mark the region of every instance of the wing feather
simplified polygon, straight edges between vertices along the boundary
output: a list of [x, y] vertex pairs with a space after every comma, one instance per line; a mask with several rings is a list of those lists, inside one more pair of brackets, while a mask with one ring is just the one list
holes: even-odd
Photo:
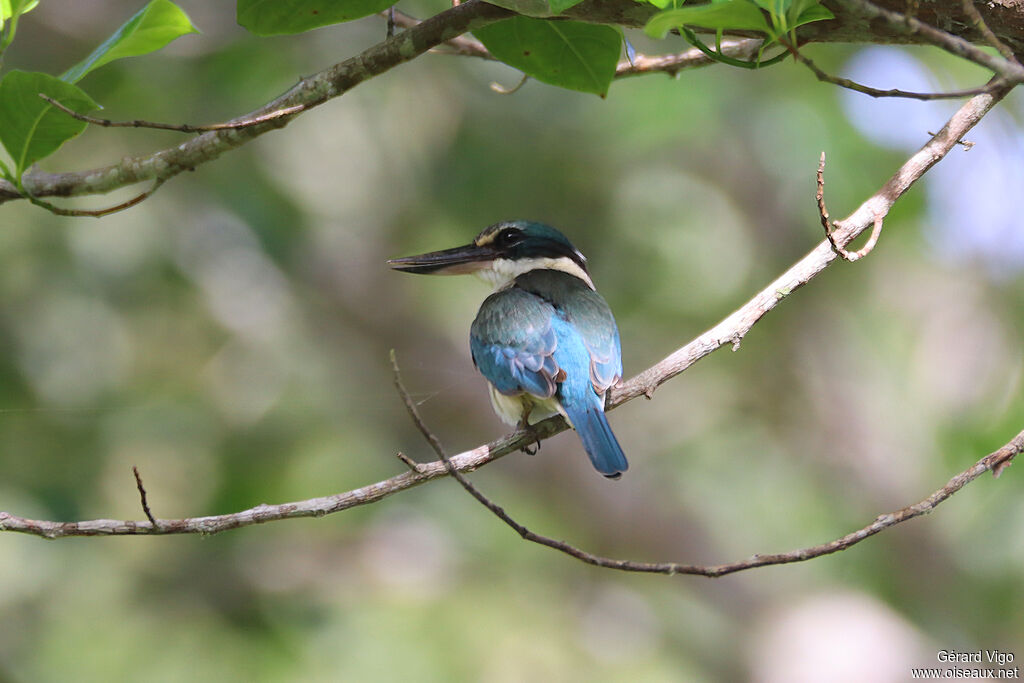
[[526, 392], [541, 398], [550, 398], [555, 394], [560, 376], [564, 376], [553, 356], [557, 347], [557, 336], [551, 322], [557, 313], [550, 303], [529, 292], [514, 287], [496, 292], [485, 300], [471, 328], [470, 340], [473, 359], [480, 372], [503, 394], [512, 395]]

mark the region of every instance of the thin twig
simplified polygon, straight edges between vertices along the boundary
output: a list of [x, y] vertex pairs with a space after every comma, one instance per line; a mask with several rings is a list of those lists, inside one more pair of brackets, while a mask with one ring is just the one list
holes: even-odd
[[940, 92], [917, 92], [898, 89], [880, 89], [865, 85], [846, 78], [831, 75], [824, 71], [795, 47], [783, 39], [779, 39], [780, 43], [786, 47], [791, 55], [814, 73], [818, 80], [877, 98], [902, 98], [926, 101], [948, 99], [960, 99], [990, 92], [1000, 85], [1001, 81], [994, 80], [983, 86], [973, 88]]
[[872, 251], [878, 241], [884, 220], [884, 214], [876, 213], [874, 217], [872, 231], [867, 242], [860, 250], [853, 252], [846, 250], [844, 245], [838, 244], [833, 227], [838, 228], [838, 224], [830, 225], [829, 216], [824, 197], [824, 182], [825, 152], [822, 151], [816, 175], [817, 181], [816, 199], [821, 223], [827, 239], [835, 253], [848, 262], [853, 262], [862, 258]]
[[845, 260], [849, 262], [854, 262], [862, 258], [871, 252], [877, 243], [881, 230], [883, 226], [884, 216], [878, 213], [874, 218], [872, 231], [867, 241], [863, 247], [857, 251], [851, 252], [845, 249], [845, 247], [840, 249], [840, 256]]
[[515, 85], [511, 87], [506, 87], [496, 82], [492, 82], [489, 87], [493, 91], [499, 94], [506, 95], [510, 95], [518, 92], [529, 79], [528, 74], [523, 74], [519, 82]]
[[412, 471], [417, 474], [423, 473], [422, 465], [400, 451], [396, 453], [396, 457]]
[[883, 8], [867, 0], [833, 0], [839, 5], [867, 19], [881, 19], [891, 28], [901, 33], [922, 38], [927, 42], [937, 46], [955, 55], [984, 66], [1013, 84], [1024, 82], [1024, 67], [999, 55], [993, 55], [964, 39], [936, 28], [911, 16]]
[[1014, 54], [1012, 49], [996, 36], [991, 30], [980, 13], [971, 0], [962, 0], [962, 5], [965, 12], [975, 25], [985, 40], [999, 52], [1006, 60], [1019, 65], [1020, 63]]
[[[440, 52], [442, 47], [448, 48], [447, 53], [463, 56], [471, 56], [489, 60], [495, 60], [481, 41], [470, 35], [458, 35], [433, 48], [430, 52]], [[393, 7], [389, 10], [380, 14], [385, 17], [395, 26], [410, 30], [423, 22]]]
[[823, 150], [820, 156], [819, 164], [816, 176], [817, 182], [816, 198], [818, 207], [821, 224], [828, 240], [832, 245], [833, 249], [837, 248], [833, 238], [829, 218], [829, 214], [825, 203], [824, 194], [824, 180], [823, 176], [826, 156]]
[[53, 106], [75, 119], [94, 125], [105, 127], [121, 127], [144, 128], [176, 131], [187, 133], [197, 133], [222, 130], [242, 129], [297, 114], [319, 103], [299, 104], [267, 113], [223, 123], [204, 125], [178, 124], [168, 124], [142, 120], [116, 121], [91, 116], [79, 113], [43, 93], [37, 95]]
[[[699, 49], [694, 47], [682, 52], [664, 55], [654, 55], [634, 54], [631, 60], [623, 59], [617, 64], [615, 79], [657, 72], [663, 72], [673, 77], [683, 70], [706, 66], [716, 63]], [[754, 37], [723, 41], [720, 47], [721, 54], [736, 59], [749, 60], [756, 54], [763, 41]]]
[[31, 203], [47, 210], [56, 215], [71, 217], [93, 217], [100, 218], [132, 207], [147, 199], [155, 193], [166, 180], [162, 178], [157, 178], [149, 189], [119, 204], [101, 209], [70, 209], [57, 206], [45, 200], [26, 194]]
[[155, 529], [159, 526], [152, 513], [148, 504], [146, 488], [145, 490], [142, 479], [137, 467], [133, 464], [132, 469], [140, 497], [142, 509], [146, 517]]
[[[957, 140], [956, 144], [960, 145], [963, 149], [963, 151], [970, 151], [974, 147], [976, 143], [965, 139]], [[927, 131], [928, 135], [933, 137], [937, 134], [931, 131]]]

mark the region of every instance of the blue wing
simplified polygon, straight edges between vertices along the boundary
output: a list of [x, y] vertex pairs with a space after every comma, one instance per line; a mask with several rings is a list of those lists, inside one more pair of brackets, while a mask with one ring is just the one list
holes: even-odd
[[595, 392], [601, 395], [621, 379], [622, 371], [620, 337], [613, 315], [603, 297], [578, 278], [560, 271], [550, 270], [534, 270], [517, 278], [516, 286], [541, 297], [552, 305], [580, 337], [589, 355], [589, 375]]
[[471, 327], [470, 342], [473, 360], [479, 370], [500, 393], [511, 395], [526, 392], [541, 398], [551, 398], [557, 390], [557, 384], [563, 376], [553, 356], [559, 342], [551, 321], [557, 316], [554, 307], [536, 295], [513, 287], [494, 293], [484, 301]]
[[560, 271], [539, 270], [529, 272], [515, 279], [514, 286], [494, 293], [484, 301], [471, 328], [471, 349], [475, 364], [499, 393], [514, 396], [525, 392], [544, 399], [555, 397], [561, 409], [576, 430], [595, 468], [607, 477], [618, 478], [629, 466], [604, 414], [604, 400], [607, 389], [618, 381], [622, 373], [619, 334], [610, 310], [602, 297], [578, 278]]

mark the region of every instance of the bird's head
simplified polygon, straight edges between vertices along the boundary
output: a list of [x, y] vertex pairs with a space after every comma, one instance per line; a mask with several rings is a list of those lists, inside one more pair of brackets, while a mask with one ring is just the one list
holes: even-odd
[[445, 250], [389, 260], [390, 267], [405, 272], [423, 274], [475, 274], [499, 290], [521, 274], [538, 269], [551, 269], [564, 271], [581, 279], [593, 289], [593, 284], [586, 268], [586, 259], [561, 232], [543, 223], [519, 220], [502, 222], [487, 227], [470, 244]]

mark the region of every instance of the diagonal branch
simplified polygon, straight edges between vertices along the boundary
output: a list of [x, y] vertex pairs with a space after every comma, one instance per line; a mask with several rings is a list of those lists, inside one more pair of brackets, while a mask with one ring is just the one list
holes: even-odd
[[[287, 92], [264, 106], [240, 118], [245, 120], [257, 118], [293, 107], [301, 107], [304, 111], [345, 93], [362, 83], [411, 60], [454, 37], [478, 27], [511, 16], [509, 11], [478, 0], [467, 0], [424, 21], [350, 58], [301, 81]], [[211, 161], [265, 133], [284, 127], [296, 114], [274, 118], [246, 127], [209, 131], [176, 146], [147, 155], [128, 158], [116, 164], [86, 171], [54, 174], [33, 170], [23, 175], [22, 182], [27, 192], [35, 197], [100, 194], [146, 180], [166, 180], [203, 163]], [[7, 181], [0, 180], [0, 203], [23, 197], [17, 188]]]
[[639, 562], [596, 555], [566, 542], [536, 533], [515, 520], [505, 509], [486, 496], [457, 469], [445, 452], [438, 439], [423, 422], [411, 398], [401, 382], [398, 366], [392, 351], [391, 358], [395, 384], [412, 419], [450, 474], [466, 491], [525, 540], [554, 549], [593, 566], [630, 572], [716, 577], [765, 566], [802, 562], [844, 550], [886, 529], [927, 513], [985, 472], [991, 471], [997, 477], [1024, 448], [1024, 429], [1000, 449], [981, 459], [971, 467], [951, 478], [946, 485], [923, 500], [890, 513], [879, 515], [872, 523], [832, 541], [783, 553], [766, 555], [758, 554], [744, 560], [718, 565], [697, 565], [672, 562]]
[[[391, 495], [445, 475], [446, 467], [441, 461], [423, 464], [393, 477], [349, 491], [329, 496], [275, 505], [264, 505], [231, 514], [172, 520], [158, 520], [158, 526], [146, 521], [101, 520], [62, 522], [27, 519], [0, 511], [0, 531], [15, 531], [54, 539], [67, 536], [212, 533], [272, 521], [301, 517], [318, 517], [361, 505], [373, 503]], [[643, 395], [651, 398], [658, 387], [707, 355], [729, 344], [735, 349], [753, 325], [794, 291], [806, 284], [838, 257], [827, 239], [741, 307], [715, 326], [653, 366], [609, 391], [608, 407], [612, 408]], [[963, 105], [936, 135], [904, 163], [882, 188], [845, 219], [835, 224], [834, 236], [840, 244], [846, 244], [874, 224], [877, 217], [884, 217], [897, 199], [942, 158], [1006, 95], [1012, 86], [1002, 84], [991, 92], [975, 96]], [[459, 471], [471, 471], [537, 440], [549, 437], [566, 429], [566, 423], [559, 416], [532, 426], [531, 433], [518, 432], [454, 456], [450, 460]]]
[[801, 562], [844, 550], [890, 527], [928, 513], [967, 484], [989, 470], [997, 477], [1024, 448], [1024, 429], [1000, 449], [984, 457], [971, 467], [951, 478], [946, 485], [923, 500], [891, 513], [880, 515], [870, 524], [830, 542], [782, 553], [767, 555], [755, 555], [745, 560], [719, 565], [696, 565], [671, 562], [639, 562], [596, 555], [569, 543], [536, 533], [514, 519], [507, 511], [484, 494], [459, 471], [444, 450], [437, 436], [427, 427], [402, 382], [394, 351], [390, 357], [395, 385], [414, 423], [445, 467], [447, 472], [469, 494], [525, 540], [556, 550], [593, 566], [630, 572], [716, 577], [764, 566]]
[[[674, 377], [705, 356], [727, 344], [733, 344], [734, 351], [753, 325], [794, 291], [808, 282], [838, 257], [829, 240], [825, 240], [733, 314], [660, 362], [623, 384], [612, 389], [608, 404], [615, 406], [640, 395], [650, 398], [657, 387]], [[991, 92], [980, 94], [968, 100], [924, 146], [904, 163], [882, 188], [845, 219], [834, 224], [833, 238], [840, 244], [847, 244], [887, 215], [894, 203], [935, 164], [939, 162], [1013, 87], [1003, 82]]]

